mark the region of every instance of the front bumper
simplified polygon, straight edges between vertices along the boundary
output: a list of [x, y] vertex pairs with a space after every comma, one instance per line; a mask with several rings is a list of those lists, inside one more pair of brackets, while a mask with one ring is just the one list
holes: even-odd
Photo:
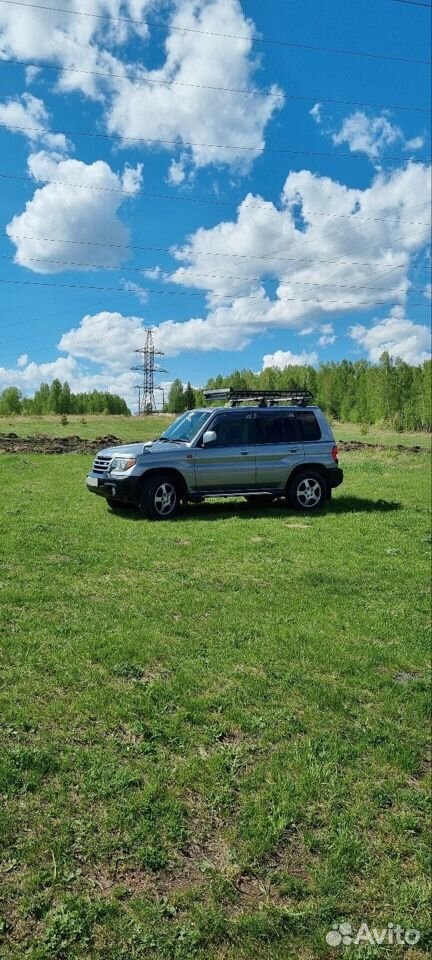
[[122, 478], [118, 478], [91, 473], [87, 475], [86, 482], [87, 488], [90, 492], [108, 499], [118, 500], [121, 503], [128, 503], [137, 504], [139, 497], [138, 485], [140, 477], [132, 476]]
[[327, 475], [329, 480], [330, 486], [332, 489], [341, 485], [343, 481], [343, 471], [340, 467], [329, 470]]

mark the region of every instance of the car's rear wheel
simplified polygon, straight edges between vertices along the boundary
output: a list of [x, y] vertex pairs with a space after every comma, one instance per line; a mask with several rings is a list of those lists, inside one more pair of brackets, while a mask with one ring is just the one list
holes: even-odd
[[143, 488], [139, 503], [139, 509], [143, 516], [155, 520], [166, 520], [173, 519], [178, 511], [180, 503], [180, 498], [178, 490], [174, 480], [169, 476], [161, 474], [148, 480]]
[[320, 508], [325, 501], [327, 494], [327, 486], [322, 476], [318, 473], [311, 471], [303, 471], [296, 475], [289, 485], [288, 498], [290, 505], [296, 509], [309, 512]]

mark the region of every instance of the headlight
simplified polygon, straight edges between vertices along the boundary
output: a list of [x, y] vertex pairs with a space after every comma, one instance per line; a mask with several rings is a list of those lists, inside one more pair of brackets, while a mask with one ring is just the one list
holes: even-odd
[[133, 467], [136, 463], [136, 458], [116, 457], [111, 461], [110, 468], [110, 472], [126, 472]]

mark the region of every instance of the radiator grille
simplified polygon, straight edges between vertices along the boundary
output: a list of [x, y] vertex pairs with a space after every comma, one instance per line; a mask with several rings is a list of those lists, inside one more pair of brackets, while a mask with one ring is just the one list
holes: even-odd
[[106, 472], [108, 468], [112, 458], [108, 456], [103, 456], [99, 455], [94, 459], [93, 469], [93, 473], [98, 474], [102, 474]]

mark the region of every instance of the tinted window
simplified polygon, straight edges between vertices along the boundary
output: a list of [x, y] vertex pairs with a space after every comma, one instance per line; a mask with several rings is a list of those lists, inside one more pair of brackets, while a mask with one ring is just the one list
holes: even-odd
[[217, 439], [212, 446], [237, 446], [254, 443], [254, 422], [252, 418], [229, 415], [223, 417], [219, 417], [210, 425], [209, 429], [214, 430], [217, 435]]
[[272, 444], [279, 443], [291, 443], [297, 441], [297, 429], [294, 414], [284, 414], [275, 412], [274, 414], [261, 414], [258, 418], [259, 438], [259, 442]]
[[299, 420], [301, 436], [304, 441], [313, 441], [321, 439], [321, 431], [315, 415], [312, 411], [302, 411], [297, 414], [298, 422]]

